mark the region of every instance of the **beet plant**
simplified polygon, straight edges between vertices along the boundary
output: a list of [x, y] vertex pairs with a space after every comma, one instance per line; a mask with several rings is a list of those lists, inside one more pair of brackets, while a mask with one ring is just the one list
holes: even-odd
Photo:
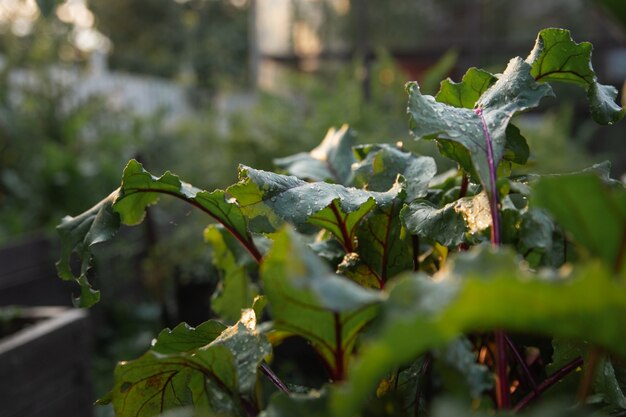
[[[60, 277], [80, 284], [77, 306], [87, 307], [97, 302], [100, 294], [88, 282], [92, 245], [111, 239], [121, 225], [139, 225], [147, 208], [167, 194], [201, 210], [215, 221], [203, 231], [223, 280], [213, 300], [213, 313], [219, 317], [193, 328], [183, 323], [160, 333], [144, 356], [117, 364], [113, 389], [101, 402], [111, 402], [118, 416], [155, 416], [178, 408], [183, 415], [238, 416], [433, 416], [514, 414], [545, 416], [626, 415], [626, 191], [623, 183], [610, 179], [606, 163], [568, 175], [516, 174], [529, 158], [528, 144], [514, 123], [517, 114], [536, 108], [553, 94], [552, 83], [570, 83], [586, 91], [593, 120], [610, 125], [622, 119], [625, 110], [615, 103], [617, 89], [599, 83], [591, 65], [591, 44], [574, 42], [566, 29], [542, 30], [528, 58], [513, 58], [501, 75], [471, 67], [458, 84], [446, 79], [435, 97], [423, 95], [415, 81], [406, 85], [411, 133], [419, 140], [435, 140], [441, 154], [459, 164], [456, 170], [438, 174], [434, 159], [405, 151], [399, 144], [356, 145], [350, 128], [332, 129], [316, 149], [274, 161], [282, 174], [239, 166], [239, 181], [224, 190], [204, 191], [184, 182], [170, 172], [156, 178], [133, 159], [125, 168], [120, 187], [98, 204], [78, 217], [66, 217], [59, 227], [63, 251], [58, 266]], [[306, 339], [324, 368], [325, 382], [321, 387], [292, 379], [292, 373], [281, 369], [279, 346], [290, 338]], [[79, 271], [72, 271], [69, 260], [75, 252], [81, 259]]]

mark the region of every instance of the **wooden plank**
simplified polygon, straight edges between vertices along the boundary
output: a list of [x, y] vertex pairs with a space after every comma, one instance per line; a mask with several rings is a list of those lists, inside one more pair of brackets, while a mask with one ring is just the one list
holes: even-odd
[[54, 274], [55, 269], [51, 254], [51, 244], [46, 238], [36, 238], [4, 247], [0, 249], [0, 288], [7, 288], [20, 283], [30, 280], [37, 280]]
[[27, 310], [31, 317], [49, 317], [0, 341], [0, 416], [5, 417], [50, 417], [62, 415], [69, 417], [88, 417], [92, 415], [93, 409], [91, 402], [92, 395], [88, 371], [91, 342], [91, 332], [87, 312], [83, 310], [53, 307]]
[[36, 237], [9, 245], [0, 249], [0, 306], [15, 305], [37, 306], [48, 305], [56, 305], [71, 306], [72, 292], [76, 290], [75, 286], [68, 282], [64, 282], [57, 277], [56, 271], [52, 254], [53, 250], [51, 242], [43, 237]]

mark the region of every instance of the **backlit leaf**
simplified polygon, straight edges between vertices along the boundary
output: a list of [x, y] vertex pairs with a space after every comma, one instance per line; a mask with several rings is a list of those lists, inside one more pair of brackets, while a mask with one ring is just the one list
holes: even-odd
[[157, 202], [161, 195], [170, 195], [185, 201], [198, 208], [212, 217], [220, 223], [249, 249], [255, 247], [247, 227], [247, 221], [237, 204], [227, 200], [225, 192], [221, 190], [216, 190], [212, 192], [204, 191], [182, 181], [175, 175], [168, 172], [157, 178], [143, 169], [142, 165], [132, 159], [125, 168], [120, 189], [114, 203], [114, 210], [119, 213], [123, 224], [133, 225], [142, 221], [147, 207]]
[[[461, 145], [469, 152], [474, 170], [484, 188], [489, 191], [494, 187], [489, 177], [490, 167], [487, 155], [486, 137], [483, 128], [483, 120], [474, 111], [464, 108], [458, 108], [436, 101], [434, 97], [422, 95], [416, 83], [409, 83], [406, 88], [409, 95], [408, 112], [410, 116], [410, 129], [419, 138], [432, 138], [441, 141], [450, 141]], [[516, 114], [537, 106], [543, 97], [553, 94], [551, 88], [545, 84], [538, 84], [530, 74], [530, 66], [520, 58], [514, 58], [509, 63], [505, 71], [492, 86], [487, 89], [476, 102], [475, 107], [482, 109], [482, 115], [492, 142], [494, 164], [496, 168], [504, 154], [507, 141], [506, 131], [512, 117]]]
[[459, 108], [472, 109], [482, 94], [493, 84], [497, 81], [497, 77], [486, 71], [475, 68], [470, 68], [463, 76], [461, 82], [457, 83], [448, 78], [441, 83], [440, 89], [435, 98], [438, 102], [444, 103]]
[[[256, 380], [256, 370], [263, 358], [269, 351], [268, 343], [254, 330], [254, 313], [248, 309], [237, 324], [224, 330], [205, 345], [194, 347], [207, 331], [212, 338], [217, 328], [215, 324], [199, 326], [200, 331], [178, 326], [174, 331], [161, 334], [155, 348], [136, 360], [119, 363], [115, 371], [115, 383], [110, 396], [117, 416], [149, 417], [159, 415], [165, 410], [192, 405], [200, 410], [205, 409], [234, 416], [246, 416], [240, 397], [241, 394], [249, 393]], [[174, 352], [181, 347], [193, 347], [190, 351]]]
[[587, 174], [543, 177], [534, 186], [531, 204], [542, 207], [548, 210], [562, 227], [573, 235], [574, 239], [586, 248], [592, 254], [601, 258], [616, 271], [625, 270], [626, 256], [626, 189], [621, 185], [611, 188], [595, 175]]
[[[601, 355], [592, 384], [594, 402], [601, 401], [608, 406], [609, 410], [613, 412], [626, 409], [626, 380], [620, 380], [616, 371], [620, 370], [619, 362], [615, 362], [610, 356], [605, 355]], [[589, 344], [582, 341], [574, 341], [562, 338], [554, 338], [553, 343], [554, 353], [552, 362], [547, 368], [549, 372], [554, 372], [567, 363], [578, 357], [587, 357], [589, 350]], [[571, 392], [575, 392], [575, 389], [578, 383], [578, 378], [572, 377], [567, 382]]]
[[278, 167], [284, 169], [290, 174], [302, 179], [314, 181], [329, 181], [340, 184], [347, 185], [351, 184], [351, 166], [355, 159], [352, 151], [352, 147], [355, 143], [355, 134], [346, 124], [339, 129], [330, 128], [321, 144], [308, 153], [299, 153], [291, 156], [275, 159], [274, 162]]
[[[157, 202], [161, 195], [169, 195], [180, 199], [198, 208], [220, 223], [258, 260], [261, 256], [247, 228], [247, 220], [236, 203], [227, 200], [224, 191], [218, 190], [211, 192], [203, 191], [183, 182], [176, 176], [168, 172], [158, 178], [145, 171], [140, 163], [132, 159], [124, 170], [121, 187], [92, 208], [75, 217], [66, 216], [57, 228], [61, 241], [61, 257], [57, 264], [59, 276], [66, 280], [75, 280], [81, 287], [81, 296], [75, 301], [79, 307], [88, 307], [99, 301], [99, 292], [92, 289], [87, 279], [87, 274], [92, 262], [91, 246], [109, 240], [115, 235], [121, 224], [132, 225], [140, 223], [144, 217], [146, 208]], [[75, 276], [70, 267], [70, 259], [73, 253], [77, 254], [81, 261], [79, 274]]]
[[383, 192], [392, 188], [396, 182], [398, 175], [402, 175], [406, 181], [406, 201], [411, 201], [417, 198], [421, 198], [426, 195], [429, 183], [437, 172], [435, 161], [430, 157], [416, 155], [386, 144], [380, 145], [366, 145], [355, 148], [359, 161], [353, 165], [355, 186], [372, 191]]
[[259, 231], [273, 231], [285, 221], [301, 229], [313, 223], [328, 230], [338, 238], [348, 241], [345, 229], [357, 224], [373, 206], [387, 207], [402, 190], [402, 184], [398, 182], [387, 192], [372, 192], [321, 182], [309, 183], [292, 176], [286, 176], [242, 166], [240, 170], [240, 182], [227, 189], [238, 201], [242, 209], [257, 224], [261, 224]]
[[251, 282], [245, 265], [238, 264], [234, 254], [230, 250], [226, 243], [227, 236], [225, 230], [214, 225], [205, 228], [204, 235], [205, 241], [211, 245], [212, 250], [213, 264], [220, 272], [220, 281], [211, 301], [211, 309], [221, 318], [231, 323], [237, 321], [241, 315], [243, 309], [251, 307], [254, 299], [258, 294], [258, 289]]
[[402, 202], [398, 200], [388, 208], [377, 210], [367, 218], [359, 229], [357, 237], [359, 243], [357, 251], [361, 260], [383, 285], [391, 278], [404, 271], [411, 270], [413, 266], [411, 240], [409, 233], [404, 229], [399, 215], [402, 208]]
[[273, 246], [261, 266], [261, 277], [275, 329], [301, 336], [310, 341], [327, 364], [334, 379], [343, 378], [358, 333], [376, 313], [377, 305], [381, 300], [378, 292], [366, 289], [347, 279], [334, 274], [318, 257], [296, 238], [295, 234], [284, 229], [275, 236]]
[[485, 331], [497, 329], [553, 335], [585, 340], [620, 355], [626, 354], [626, 346], [622, 342], [626, 329], [626, 289], [623, 282], [613, 280], [613, 274], [602, 265], [595, 263], [578, 267], [570, 275], [544, 280], [520, 268], [516, 259], [509, 253], [483, 249], [457, 255], [456, 261], [436, 275], [435, 280], [422, 274], [411, 275], [390, 284], [388, 300], [384, 303], [372, 337], [361, 349], [361, 354], [351, 370], [348, 383], [338, 389], [333, 399], [333, 406], [337, 415], [350, 415], [356, 412], [381, 378], [392, 370], [413, 360], [428, 350], [442, 346], [460, 334], [478, 330]]
[[552, 28], [543, 30], [539, 33], [534, 47], [526, 60], [532, 67], [531, 74], [537, 81], [546, 82], [563, 82], [575, 84], [586, 90], [590, 104], [591, 114], [595, 121], [601, 124], [612, 124], [623, 118], [625, 110], [620, 107], [615, 101], [618, 93], [615, 87], [600, 84], [592, 67], [591, 61], [592, 45], [588, 42], [576, 43], [572, 40], [569, 30]]
[[184, 323], [179, 324], [173, 330], [165, 329], [160, 332], [152, 349], [153, 352], [164, 354], [170, 354], [190, 351], [207, 345], [218, 337], [227, 327], [223, 324], [214, 320], [209, 320], [194, 328]]
[[439, 243], [445, 246], [457, 246], [468, 238], [479, 234], [491, 226], [491, 217], [488, 200], [484, 192], [475, 196], [461, 198], [441, 208], [436, 207], [426, 200], [416, 200], [404, 208], [400, 214], [405, 225], [410, 233]]
[[[119, 216], [113, 210], [113, 203], [119, 191], [116, 191], [87, 211], [75, 217], [66, 216], [57, 228], [61, 241], [61, 256], [56, 265], [60, 277], [65, 280], [74, 280], [81, 286], [81, 294], [74, 302], [80, 307], [89, 307], [99, 301], [100, 296], [99, 291], [93, 290], [87, 279], [87, 273], [91, 266], [91, 246], [108, 240], [114, 236], [119, 228], [120, 224]], [[76, 253], [81, 261], [78, 277], [73, 273], [70, 264], [72, 253]]]

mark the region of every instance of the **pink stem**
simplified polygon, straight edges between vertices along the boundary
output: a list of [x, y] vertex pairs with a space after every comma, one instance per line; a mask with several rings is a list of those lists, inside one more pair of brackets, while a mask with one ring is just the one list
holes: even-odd
[[[502, 244], [500, 228], [500, 217], [498, 209], [498, 197], [496, 185], [496, 166], [493, 149], [492, 140], [481, 108], [476, 108], [474, 111], [481, 121], [486, 144], [490, 183], [489, 195], [490, 209], [492, 219], [491, 242], [493, 247], [498, 247]], [[499, 409], [507, 409], [511, 407], [510, 394], [510, 388], [507, 371], [508, 365], [506, 335], [503, 330], [495, 330], [496, 357], [496, 396]]]
[[581, 357], [577, 357], [557, 371], [540, 384], [538, 385], [537, 390], [532, 391], [523, 398], [516, 406], [513, 411], [518, 412], [524, 409], [532, 400], [565, 377], [568, 374], [583, 364], [583, 360]]
[[481, 107], [474, 110], [479, 117], [481, 121], [486, 144], [490, 181], [490, 209], [492, 217], [492, 231], [491, 238], [493, 246], [497, 246], [501, 245], [500, 217], [498, 209], [498, 197], [496, 183], [496, 166], [493, 149], [492, 141]]

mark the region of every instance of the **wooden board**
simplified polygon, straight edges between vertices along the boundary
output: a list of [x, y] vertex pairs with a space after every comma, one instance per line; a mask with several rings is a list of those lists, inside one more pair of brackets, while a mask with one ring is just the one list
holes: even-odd
[[64, 282], [58, 278], [54, 263], [53, 247], [49, 240], [42, 237], [37, 237], [0, 248], [0, 306], [17, 305], [37, 306], [54, 305], [70, 306], [72, 302], [72, 291], [76, 289], [68, 282]]
[[60, 307], [40, 307], [23, 311], [27, 316], [41, 318], [36, 323], [0, 341], [0, 417], [89, 417], [93, 415], [92, 392], [89, 376], [89, 363], [91, 340], [88, 315], [85, 310], [71, 309]]

